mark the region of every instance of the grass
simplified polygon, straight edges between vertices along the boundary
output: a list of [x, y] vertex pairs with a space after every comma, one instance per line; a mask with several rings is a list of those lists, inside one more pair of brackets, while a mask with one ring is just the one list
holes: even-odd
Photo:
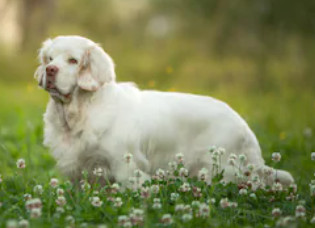
[[[264, 227], [282, 225], [287, 226], [312, 227], [310, 221], [315, 215], [315, 196], [311, 197], [309, 184], [314, 177], [314, 167], [315, 161], [311, 161], [311, 152], [315, 150], [314, 136], [310, 131], [315, 128], [315, 123], [312, 116], [315, 105], [312, 91], [297, 91], [293, 89], [267, 93], [246, 94], [239, 91], [227, 91], [218, 89], [209, 94], [226, 101], [246, 119], [260, 141], [266, 163], [272, 166], [290, 171], [293, 175], [298, 186], [296, 194], [292, 189], [288, 191], [278, 191], [270, 189], [253, 191], [250, 187], [246, 188], [247, 193], [243, 195], [239, 193], [241, 186], [234, 184], [225, 184], [220, 181], [220, 174], [215, 177], [211, 186], [207, 186], [204, 182], [195, 178], [189, 179], [177, 176], [170, 179], [165, 177], [154, 180], [138, 190], [116, 190], [117, 186], [108, 185], [101, 188], [96, 182], [90, 186], [86, 182], [82, 189], [80, 184], [73, 185], [55, 169], [55, 162], [50, 155], [48, 150], [42, 146], [42, 117], [48, 97], [46, 93], [39, 90], [31, 84], [14, 86], [0, 83], [1, 96], [0, 101], [1, 106], [0, 119], [0, 172], [2, 181], [0, 185], [0, 227], [10, 226], [24, 219], [28, 221], [31, 227], [97, 227], [105, 224], [109, 227], [116, 227], [120, 224], [126, 227], [131, 224], [135, 226], [154, 227], [168, 226], [173, 227], [240, 227], [247, 226]], [[41, 215], [36, 218], [36, 211], [27, 210], [25, 206], [33, 203], [27, 200], [25, 194], [31, 194], [33, 199], [40, 199], [42, 206], [35, 203], [33, 207], [40, 207]], [[271, 162], [271, 153], [277, 151], [282, 155], [281, 161], [276, 164]], [[26, 169], [18, 169], [16, 163], [19, 158], [25, 159]], [[189, 183], [190, 190], [186, 193], [179, 190], [185, 182]], [[278, 217], [272, 216], [273, 208], [279, 208], [283, 214]], [[52, 178], [58, 178], [58, 187], [52, 187], [50, 183]], [[305, 216], [296, 217], [296, 210], [302, 212], [305, 207]], [[223, 208], [224, 198], [228, 198], [229, 207]], [[65, 199], [65, 206], [58, 206], [56, 202], [59, 196], [59, 205]], [[41, 185], [43, 189], [42, 194], [38, 189], [37, 185]], [[179, 197], [175, 199], [173, 193], [178, 193]], [[81, 179], [86, 180], [86, 173]], [[292, 200], [286, 199], [291, 194]], [[201, 196], [197, 196], [200, 188]]]

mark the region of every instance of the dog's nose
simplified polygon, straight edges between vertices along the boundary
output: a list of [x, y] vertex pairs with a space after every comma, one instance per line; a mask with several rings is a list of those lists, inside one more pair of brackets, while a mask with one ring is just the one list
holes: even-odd
[[47, 67], [46, 68], [46, 74], [49, 76], [54, 77], [57, 73], [59, 71], [58, 67], [54, 66], [55, 65], [51, 65]]

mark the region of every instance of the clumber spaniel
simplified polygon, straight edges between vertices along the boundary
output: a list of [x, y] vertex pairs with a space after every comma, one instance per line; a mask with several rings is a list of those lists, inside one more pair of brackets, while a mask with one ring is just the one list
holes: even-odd
[[[101, 47], [90, 40], [79, 36], [60, 36], [53, 39], [49, 39], [44, 42], [39, 54], [40, 65], [34, 75], [40, 86], [49, 92], [51, 97], [44, 118], [45, 125], [44, 134], [44, 144], [50, 148], [61, 170], [73, 179], [79, 179], [82, 170], [91, 171], [100, 167], [105, 170], [107, 178], [120, 182], [125, 185], [135, 169], [141, 170], [141, 181], [147, 180], [158, 168], [166, 169], [168, 162], [174, 160], [176, 154], [180, 153], [184, 155], [186, 168], [190, 171], [191, 176], [197, 175], [199, 170], [206, 167], [210, 172], [210, 177], [214, 169], [225, 169], [223, 178], [227, 181], [236, 181], [235, 170], [232, 165], [233, 161], [237, 163], [234, 155], [244, 154], [243, 158], [244, 168], [248, 164], [253, 164], [254, 172], [266, 183], [272, 183], [274, 176], [266, 176], [269, 167], [265, 166], [257, 139], [244, 120], [225, 103], [210, 97], [181, 93], [140, 90], [131, 83], [116, 83], [115, 78], [114, 64], [110, 57]], [[287, 185], [293, 182], [292, 176], [287, 172], [278, 170], [276, 176], [281, 183]], [[208, 149], [213, 145], [224, 148], [226, 153], [222, 153], [222, 149], [211, 156]], [[134, 159], [127, 165], [123, 157], [127, 153], [132, 154]], [[218, 162], [215, 156], [220, 157]]]

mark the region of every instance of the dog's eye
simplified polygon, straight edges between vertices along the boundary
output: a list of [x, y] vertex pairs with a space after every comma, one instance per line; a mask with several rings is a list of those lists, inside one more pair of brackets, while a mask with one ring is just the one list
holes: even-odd
[[70, 64], [76, 64], [79, 62], [74, 58], [69, 58], [68, 61]]
[[54, 59], [50, 56], [48, 57], [49, 61], [52, 61]]

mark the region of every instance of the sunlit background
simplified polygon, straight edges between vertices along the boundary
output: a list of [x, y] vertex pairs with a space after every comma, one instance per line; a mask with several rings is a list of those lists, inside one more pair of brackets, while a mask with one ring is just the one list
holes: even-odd
[[43, 166], [46, 170], [53, 170], [54, 163], [46, 149], [42, 147], [42, 115], [49, 97], [45, 92], [39, 89], [33, 77], [33, 73], [37, 65], [37, 54], [42, 42], [47, 38], [59, 35], [74, 34], [85, 36], [100, 44], [112, 57], [116, 64], [117, 77], [119, 81], [135, 81], [141, 89], [154, 89], [168, 91], [180, 91], [214, 96], [227, 102], [246, 119], [258, 137], [268, 164], [270, 154], [275, 151], [280, 151], [284, 157], [279, 167], [290, 170], [298, 179], [300, 175], [310, 175], [311, 166], [309, 154], [314, 148], [314, 138], [312, 131], [315, 127], [314, 115], [315, 105], [315, 1], [306, 0], [143, 0], [0, 0], [0, 145], [1, 173], [10, 171], [17, 158], [25, 156], [35, 168]]

